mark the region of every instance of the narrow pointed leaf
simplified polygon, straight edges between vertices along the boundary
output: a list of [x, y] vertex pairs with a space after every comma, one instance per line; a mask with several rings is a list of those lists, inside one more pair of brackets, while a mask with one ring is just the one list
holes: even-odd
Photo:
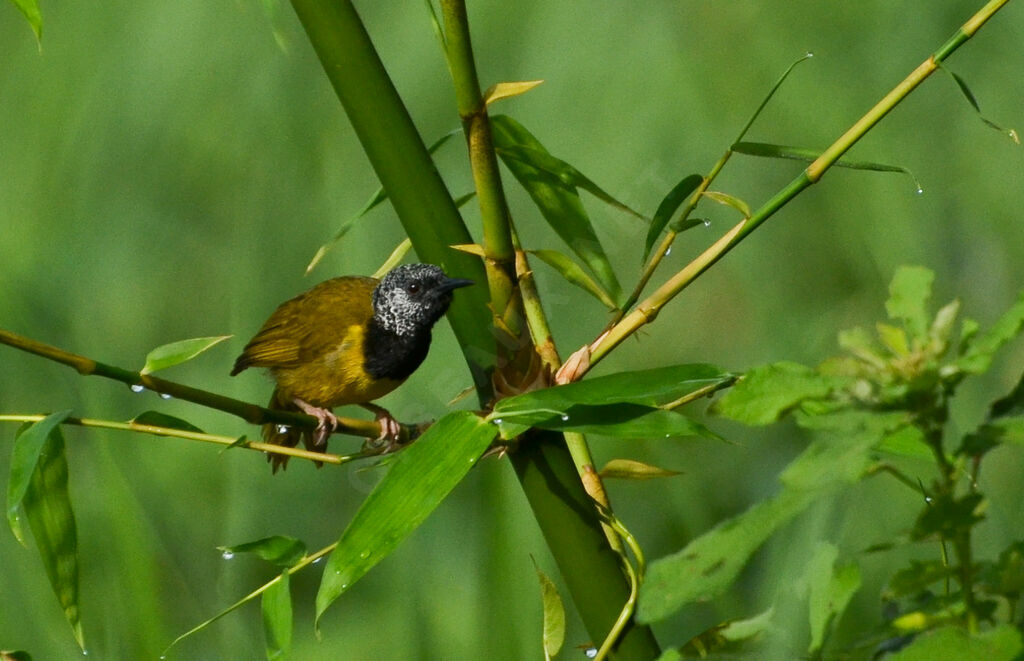
[[544, 82], [543, 80], [535, 80], [531, 81], [503, 82], [495, 84], [488, 88], [483, 96], [485, 104], [488, 106], [499, 100], [520, 95], [536, 87]]
[[797, 65], [813, 57], [812, 53], [808, 52], [793, 62], [780, 77], [773, 86], [744, 126], [735, 141], [741, 141], [760, 114]]
[[669, 470], [631, 459], [612, 459], [598, 472], [603, 479], [619, 479], [644, 480], [656, 478], [669, 477], [680, 475], [680, 471]]
[[293, 611], [290, 590], [290, 577], [288, 571], [284, 571], [280, 576], [281, 580], [268, 588], [263, 594], [261, 602], [261, 609], [265, 638], [267, 661], [282, 661], [288, 657], [291, 648], [293, 628]]
[[371, 277], [380, 279], [388, 272], [394, 268], [405, 256], [411, 248], [411, 243], [410, 239], [406, 238], [396, 247], [387, 259], [375, 272]]
[[[818, 150], [755, 142], [737, 142], [730, 147], [734, 152], [755, 156], [795, 160], [809, 163], [814, 161], [821, 155], [822, 151]], [[866, 161], [857, 161], [841, 158], [832, 165], [839, 167], [852, 169], [882, 172], [892, 172], [905, 174], [911, 178], [917, 190], [922, 189], [917, 179], [909, 169], [900, 166]]]
[[40, 457], [52, 431], [70, 415], [71, 409], [51, 414], [39, 422], [23, 425], [16, 435], [13, 447], [7, 493], [7, 518], [12, 531], [21, 544], [28, 546], [21, 522], [21, 506], [40, 461]]
[[12, 0], [14, 4], [23, 15], [28, 22], [36, 37], [37, 41], [41, 43], [42, 19], [37, 0]]
[[715, 191], [704, 191], [702, 195], [720, 204], [731, 207], [739, 211], [744, 218], [749, 218], [751, 214], [750, 206], [744, 201], [727, 193]]
[[540, 583], [543, 613], [543, 630], [542, 641], [546, 661], [553, 659], [559, 652], [564, 642], [566, 625], [564, 606], [556, 586], [546, 574], [534, 562], [535, 569]]
[[561, 411], [546, 409], [517, 411], [513, 414], [498, 414], [492, 417], [493, 422], [501, 429], [503, 438], [511, 438], [525, 431], [524, 427], [534, 427], [559, 431], [571, 431], [623, 438], [669, 438], [695, 436], [716, 439], [721, 438], [703, 425], [674, 410], [667, 410], [626, 403], [595, 406], [573, 405]]
[[[698, 174], [691, 174], [680, 181], [665, 197], [659, 205], [652, 220], [646, 237], [643, 261], [647, 259], [655, 243], [677, 210], [697, 188], [703, 181], [703, 176]], [[695, 221], [695, 225], [700, 221]]]
[[316, 617], [318, 622], [329, 605], [414, 531], [461, 480], [496, 436], [497, 428], [470, 412], [451, 412], [436, 422], [414, 443], [399, 453], [386, 476], [380, 481], [364, 502], [344, 532], [326, 564], [316, 600]]
[[216, 548], [224, 553], [234, 555], [242, 553], [251, 553], [280, 567], [292, 567], [306, 556], [306, 546], [301, 540], [287, 536], [272, 536], [263, 539], [232, 546], [221, 546]]
[[528, 252], [536, 256], [544, 262], [554, 268], [566, 281], [582, 289], [596, 298], [603, 304], [613, 310], [618, 308], [607, 292], [576, 263], [570, 258], [556, 251], [550, 250], [532, 250]]
[[[599, 241], [580, 199], [575, 185], [565, 182], [557, 175], [547, 171], [538, 166], [510, 156], [507, 151], [520, 147], [529, 148], [534, 153], [547, 153], [540, 142], [516, 121], [505, 115], [491, 116], [494, 140], [500, 156], [508, 169], [529, 194], [545, 219], [568, 246], [592, 271], [614, 300], [618, 301], [621, 289], [605, 252]], [[523, 156], [524, 152], [520, 150], [518, 154]]]
[[170, 343], [157, 347], [148, 353], [145, 365], [141, 371], [142, 374], [147, 374], [188, 361], [216, 345], [232, 337], [231, 335], [194, 338]]
[[[347, 233], [360, 219], [388, 198], [384, 188], [380, 186], [359, 211], [344, 221], [329, 241], [321, 246], [305, 269], [306, 276], [316, 267], [323, 258]], [[452, 131], [444, 135], [436, 141], [428, 148], [428, 152], [432, 154], [436, 151], [453, 137], [461, 132], [461, 128]]]
[[68, 465], [64, 450], [64, 441], [59, 425], [50, 429], [22, 503], [37, 549], [54, 592], [80, 648], [85, 649], [79, 610], [79, 578], [77, 548], [77, 530], [68, 490]]
[[1006, 129], [990, 120], [983, 115], [979, 104], [975, 96], [963, 78], [948, 68], [941, 67], [951, 75], [960, 90], [966, 99], [974, 109], [981, 121], [991, 128], [1005, 134], [1013, 140], [1017, 144], [1021, 144], [1020, 139], [1017, 133], [1014, 129]]
[[158, 411], [151, 410], [141, 413], [130, 421], [132, 424], [162, 427], [199, 433], [204, 433], [203, 430], [180, 418], [162, 413]]

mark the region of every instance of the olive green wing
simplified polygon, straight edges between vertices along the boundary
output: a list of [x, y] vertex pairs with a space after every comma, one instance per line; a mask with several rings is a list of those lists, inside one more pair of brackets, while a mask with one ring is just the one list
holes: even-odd
[[231, 374], [234, 375], [249, 367], [286, 368], [304, 364], [336, 348], [354, 325], [363, 326], [373, 317], [372, 293], [378, 282], [374, 278], [356, 277], [339, 277], [324, 282], [279, 306], [247, 345], [236, 361]]

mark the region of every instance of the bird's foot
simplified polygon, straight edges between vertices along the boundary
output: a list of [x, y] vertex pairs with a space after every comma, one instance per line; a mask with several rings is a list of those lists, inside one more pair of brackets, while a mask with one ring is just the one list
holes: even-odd
[[312, 441], [308, 447], [311, 451], [324, 452], [327, 447], [327, 442], [330, 435], [338, 426], [339, 422], [337, 417], [330, 410], [314, 406], [298, 398], [294, 398], [293, 401], [305, 414], [315, 417], [318, 421], [318, 425], [312, 435]]
[[371, 442], [371, 446], [376, 448], [383, 446], [382, 452], [386, 454], [393, 452], [401, 447], [402, 444], [400, 440], [401, 430], [401, 425], [386, 409], [369, 403], [360, 405], [375, 414], [375, 420], [380, 424], [381, 432], [379, 436]]

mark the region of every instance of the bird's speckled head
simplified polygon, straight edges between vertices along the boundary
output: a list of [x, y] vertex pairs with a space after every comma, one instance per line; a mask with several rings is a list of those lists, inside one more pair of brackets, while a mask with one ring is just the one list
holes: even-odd
[[401, 336], [415, 335], [424, 331], [428, 332], [447, 310], [452, 300], [452, 290], [473, 284], [470, 280], [448, 278], [439, 266], [428, 264], [411, 264], [398, 267], [387, 273], [373, 292], [374, 319], [384, 329]]

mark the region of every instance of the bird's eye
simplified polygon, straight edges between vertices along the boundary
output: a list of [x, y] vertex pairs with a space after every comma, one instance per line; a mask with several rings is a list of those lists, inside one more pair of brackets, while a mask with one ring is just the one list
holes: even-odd
[[411, 294], [417, 294], [420, 290], [420, 284], [415, 282], [411, 283], [407, 286], [407, 292]]

